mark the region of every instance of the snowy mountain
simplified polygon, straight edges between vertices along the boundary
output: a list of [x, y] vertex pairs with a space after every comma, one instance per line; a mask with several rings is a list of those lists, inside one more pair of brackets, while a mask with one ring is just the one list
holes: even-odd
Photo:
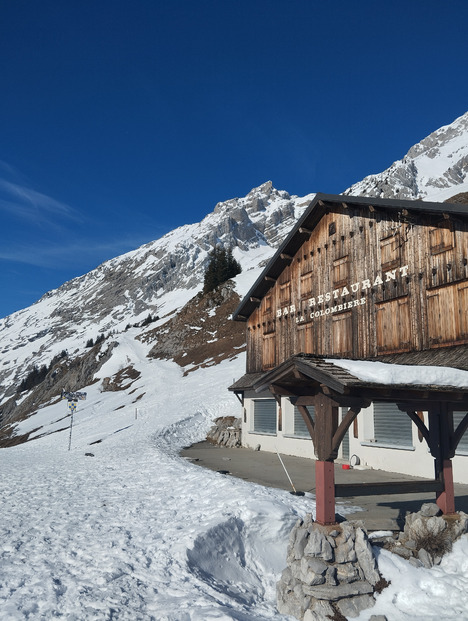
[[[313, 493], [300, 497], [218, 474], [186, 461], [179, 455], [181, 447], [203, 439], [217, 416], [239, 415], [239, 403], [225, 388], [245, 371], [243, 326], [226, 320], [237, 300], [248, 291], [264, 265], [313, 196], [299, 198], [277, 190], [268, 181], [245, 196], [220, 203], [202, 222], [181, 227], [160, 239], [114, 259], [44, 295], [37, 303], [0, 321], [0, 411], [3, 416], [0, 441], [2, 469], [0, 493], [4, 519], [0, 523], [2, 579], [0, 583], [1, 619], [27, 619], [201, 621], [208, 619], [285, 620], [275, 608], [275, 584], [285, 566], [289, 532], [297, 518], [316, 509]], [[468, 543], [466, 536], [455, 545], [453, 551], [433, 570], [412, 567], [407, 560], [383, 551], [378, 555], [379, 569], [391, 585], [378, 596], [375, 608], [360, 614], [361, 621], [368, 620], [373, 613], [397, 620], [463, 619], [467, 609]], [[348, 190], [353, 194], [441, 200], [467, 191], [468, 118], [467, 114], [423, 140], [384, 173], [368, 177]], [[199, 296], [209, 251], [215, 243], [232, 248], [244, 271], [214, 294]], [[66, 402], [60, 399], [61, 389], [86, 391], [87, 400], [79, 401], [72, 428]], [[47, 376], [36, 386], [18, 390], [33, 366], [47, 365]], [[350, 505], [341, 505], [338, 512], [345, 515]]]
[[[246, 286], [254, 280], [258, 270], [269, 258], [314, 196], [296, 197], [274, 188], [270, 181], [252, 190], [244, 197], [220, 202], [201, 222], [181, 227], [133, 251], [106, 262], [90, 272], [47, 293], [34, 305], [0, 320], [0, 408], [4, 421], [11, 419], [16, 406], [22, 402], [21, 416], [50, 401], [55, 388], [66, 388], [69, 382], [88, 382], [111, 353], [109, 346], [130, 326], [139, 326], [139, 339], [153, 339], [153, 355], [166, 355], [182, 363], [182, 355], [189, 349], [190, 335], [196, 332], [208, 342], [215, 342], [213, 323], [209, 333], [204, 331], [208, 324], [191, 326], [183, 339], [184, 351], [177, 349], [177, 338], [173, 333], [182, 334], [182, 325], [174, 319], [181, 309], [200, 292], [210, 250], [216, 245], [233, 249], [234, 256], [242, 266]], [[411, 199], [443, 200], [468, 191], [468, 112], [450, 124], [439, 129], [410, 149], [406, 156], [378, 175], [371, 175], [348, 189], [344, 193]], [[47, 389], [42, 395], [18, 393], [18, 387], [34, 367], [50, 366]], [[96, 350], [87, 348], [86, 343], [106, 337]], [[231, 334], [232, 347], [238, 347], [238, 338]], [[148, 315], [157, 320], [150, 325], [144, 324]], [[186, 363], [201, 364], [200, 360], [188, 357]], [[249, 288], [238, 287], [237, 295], [243, 295]], [[234, 291], [226, 307], [232, 308]], [[218, 324], [222, 325], [226, 318], [219, 317]], [[197, 347], [199, 355], [203, 348]], [[60, 358], [66, 352], [68, 357]]]
[[94, 270], [47, 293], [34, 305], [0, 320], [0, 403], [15, 392], [19, 383], [34, 366], [49, 365], [52, 359], [65, 349], [72, 358], [82, 354], [88, 339], [124, 330], [127, 325], [141, 322], [150, 314], [166, 319], [200, 291], [210, 251], [216, 244], [231, 249], [245, 271], [255, 268], [269, 257], [307, 205], [312, 197], [291, 197], [287, 192], [275, 190], [270, 181], [251, 191], [246, 197], [233, 199], [217, 204], [214, 210], [199, 223], [183, 226], [169, 233], [160, 239], [104, 263]]
[[449, 125], [443, 126], [412, 147], [402, 160], [396, 161], [386, 170], [381, 173], [368, 176], [348, 189], [343, 193], [359, 196], [416, 200], [444, 201], [459, 193], [468, 192], [468, 111]]

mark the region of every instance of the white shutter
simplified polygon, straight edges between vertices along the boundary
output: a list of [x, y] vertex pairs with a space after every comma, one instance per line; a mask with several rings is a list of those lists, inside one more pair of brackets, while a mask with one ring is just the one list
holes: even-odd
[[[468, 454], [468, 431], [465, 432], [460, 441], [457, 448], [456, 453]], [[453, 418], [454, 430], [456, 430], [459, 424], [463, 419], [467, 412], [465, 411], [453, 411]]]
[[406, 413], [399, 410], [396, 404], [384, 402], [374, 402], [374, 437], [377, 443], [399, 447], [412, 448], [412, 421]]
[[[309, 432], [302, 416], [297, 406], [294, 406], [294, 435], [299, 437], [303, 437], [310, 438]], [[314, 406], [307, 406], [308, 411], [311, 415], [313, 421], [315, 422], [315, 410]]]
[[259, 400], [254, 400], [254, 411], [253, 430], [254, 432], [270, 434], [276, 434], [276, 429], [277, 425], [276, 418], [276, 401], [273, 399], [263, 399]]

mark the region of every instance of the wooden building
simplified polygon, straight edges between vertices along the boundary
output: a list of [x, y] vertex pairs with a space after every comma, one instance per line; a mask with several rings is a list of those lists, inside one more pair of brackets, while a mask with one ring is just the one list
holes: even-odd
[[[316, 471], [328, 488], [334, 459], [353, 456], [370, 466], [429, 477], [434, 461], [436, 476], [432, 486], [444, 511], [453, 512], [453, 489], [446, 491], [452, 475], [452, 458], [456, 455], [461, 464], [457, 480], [468, 483], [468, 382], [461, 373], [456, 386], [439, 380], [437, 368], [408, 383], [398, 366], [397, 380], [362, 379], [360, 372], [346, 369], [339, 360], [362, 360], [405, 365], [414, 377], [414, 366], [447, 367], [468, 371], [468, 205], [406, 201], [317, 194], [232, 317], [247, 324], [247, 374], [231, 387], [243, 402], [243, 444], [292, 454], [317, 456]], [[334, 503], [320, 518], [324, 524], [334, 519]]]

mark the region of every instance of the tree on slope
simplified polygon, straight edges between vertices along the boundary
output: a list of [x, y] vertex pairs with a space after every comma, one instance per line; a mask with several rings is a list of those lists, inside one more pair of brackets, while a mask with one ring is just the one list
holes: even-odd
[[241, 272], [241, 267], [238, 261], [234, 259], [231, 249], [226, 250], [222, 248], [216, 247], [210, 252], [208, 266], [205, 272], [203, 292], [205, 294], [213, 290], [221, 284], [232, 278]]

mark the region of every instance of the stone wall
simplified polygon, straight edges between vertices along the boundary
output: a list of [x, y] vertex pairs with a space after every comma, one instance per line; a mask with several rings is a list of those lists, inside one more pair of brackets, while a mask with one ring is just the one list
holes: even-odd
[[367, 534], [360, 526], [347, 522], [332, 526], [320, 526], [309, 513], [304, 519], [297, 522], [291, 533], [287, 553], [287, 565], [277, 585], [277, 603], [279, 611], [305, 621], [319, 621], [340, 618], [339, 614], [345, 617], [355, 617], [364, 609], [369, 608], [375, 604], [373, 593], [381, 579]]
[[207, 435], [207, 440], [212, 443], [230, 448], [241, 446], [241, 419], [231, 416], [226, 417], [220, 417], [215, 419], [213, 427], [210, 430]]

